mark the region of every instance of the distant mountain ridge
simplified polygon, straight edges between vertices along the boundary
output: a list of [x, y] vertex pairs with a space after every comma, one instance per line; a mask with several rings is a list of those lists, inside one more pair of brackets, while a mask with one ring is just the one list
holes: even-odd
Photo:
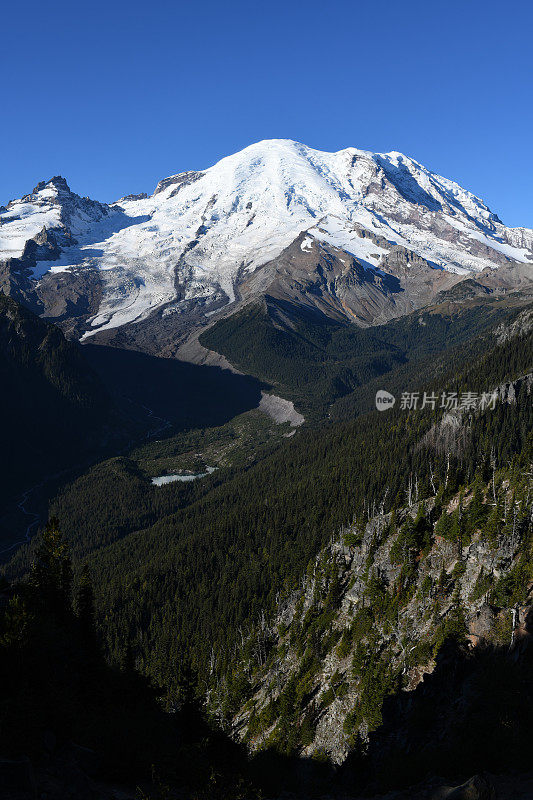
[[0, 210], [0, 288], [79, 336], [103, 335], [106, 341], [124, 327], [146, 347], [147, 338], [181, 340], [193, 328], [255, 296], [269, 293], [300, 305], [308, 305], [327, 316], [366, 325], [379, 323], [430, 303], [438, 293], [475, 274], [483, 284], [503, 290], [531, 282], [533, 274], [533, 229], [506, 227], [481, 199], [401, 153], [376, 154], [351, 148], [328, 154], [287, 139], [260, 141], [202, 171], [189, 171], [161, 180], [152, 195], [128, 195], [110, 206], [74, 194], [60, 176], [38, 184], [32, 193]]

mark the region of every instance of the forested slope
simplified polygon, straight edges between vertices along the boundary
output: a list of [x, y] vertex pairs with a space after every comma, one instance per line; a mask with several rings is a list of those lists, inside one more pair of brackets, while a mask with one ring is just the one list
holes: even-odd
[[94, 628], [94, 606], [90, 572], [85, 568], [73, 579], [69, 552], [53, 519], [43, 534], [32, 568], [25, 582], [0, 582], [0, 699], [2, 718], [0, 728], [0, 793], [3, 799], [24, 800], [28, 798], [113, 800], [117, 797], [148, 800], [183, 797], [213, 798], [254, 798], [258, 796], [245, 777], [247, 766], [243, 750], [209, 725], [196, 699], [193, 676], [185, 660], [179, 663], [180, 707], [169, 709], [153, 686], [135, 670], [127, 654], [122, 663], [111, 667], [105, 660]]
[[0, 415], [1, 420], [0, 447], [10, 461], [3, 472], [0, 496], [3, 500], [50, 473], [61, 469], [91, 452], [96, 453], [116, 437], [119, 416], [105, 388], [84, 357], [82, 349], [77, 343], [67, 341], [58, 328], [42, 320], [14, 301], [0, 293]]
[[[222, 673], [232, 657], [239, 628], [274, 610], [277, 593], [297, 581], [332, 533], [369, 508], [402, 504], [411, 476], [416, 476], [420, 497], [428, 493], [432, 473], [442, 475], [449, 461], [445, 450], [431, 455], [419, 444], [440, 414], [439, 409], [408, 413], [397, 407], [385, 414], [374, 411], [352, 422], [302, 430], [257, 464], [225, 477], [213, 474], [205, 485], [176, 500], [177, 495], [161, 495], [161, 518], [151, 526], [139, 530], [136, 505], [123, 504], [124, 520], [112, 521], [107, 504], [116, 502], [114, 490], [102, 485], [96, 493], [101, 502], [91, 504], [94, 523], [81, 537], [73, 518], [65, 512], [59, 520], [67, 538], [74, 543], [79, 557], [91, 550], [90, 562], [94, 573], [99, 623], [111, 657], [120, 660], [128, 649], [140, 669], [171, 690], [176, 682], [176, 664], [187, 655], [201, 672], [207, 668], [213, 647], [217, 654], [217, 669]], [[492, 412], [472, 420], [458, 450], [450, 455], [450, 479], [458, 484], [472, 479], [481, 454], [503, 461], [510, 458], [531, 428], [530, 409], [518, 410], [503, 403]], [[478, 364], [440, 384], [459, 391], [488, 391], [505, 380], [531, 370], [532, 331], [492, 346]], [[63, 508], [86, 503], [89, 487], [78, 481], [68, 491], [72, 497], [63, 499]], [[167, 498], [180, 507], [165, 514]]]
[[[311, 564], [302, 580], [280, 599], [275, 618], [263, 620], [238, 651], [230, 678], [214, 687], [209, 700], [214, 714], [253, 751], [280, 764], [287, 771], [278, 784], [294, 779], [298, 758], [337, 764], [322, 787], [332, 795], [368, 793], [414, 784], [437, 774], [459, 783], [475, 773], [528, 770], [528, 744], [533, 723], [533, 687], [531, 682], [533, 618], [533, 483], [531, 479], [532, 438], [517, 442], [519, 452], [502, 468], [482, 461], [471, 482], [458, 484], [435, 477], [436, 493], [386, 514], [363, 518], [341, 530]], [[228, 685], [241, 690], [240, 706], [236, 707], [237, 692], [228, 698]], [[316, 782], [321, 783], [320, 771], [315, 767]]]
[[456, 369], [462, 368], [470, 358], [461, 348], [476, 345], [474, 356], [484, 352], [479, 336], [513, 312], [513, 304], [522, 302], [517, 298], [501, 300], [487, 298], [453, 302], [443, 302], [431, 309], [413, 313], [378, 327], [362, 328], [357, 325], [336, 322], [318, 313], [311, 314], [289, 303], [267, 297], [264, 301], [250, 304], [241, 311], [209, 327], [199, 338], [204, 347], [225, 355], [234, 365], [272, 385], [276, 391], [294, 401], [306, 417], [317, 418], [325, 417], [333, 403], [335, 418], [348, 418], [363, 408], [368, 411], [371, 392], [366, 389], [394, 378], [401, 390], [423, 373], [427, 378], [442, 360], [444, 370], [451, 370], [451, 353], [454, 347]]

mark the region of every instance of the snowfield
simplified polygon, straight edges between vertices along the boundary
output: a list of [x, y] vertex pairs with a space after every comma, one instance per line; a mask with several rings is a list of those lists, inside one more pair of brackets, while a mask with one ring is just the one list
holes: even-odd
[[[44, 228], [69, 232], [76, 242], [63, 247], [58, 261], [39, 261], [33, 273], [37, 280], [47, 271], [89, 267], [99, 269], [105, 292], [98, 313], [91, 319], [91, 331], [120, 326], [143, 318], [153, 310], [165, 306], [168, 313], [185, 301], [199, 301], [207, 314], [214, 300], [234, 301], [236, 288], [244, 276], [276, 257], [303, 232], [308, 232], [300, 247], [308, 249], [313, 238], [336, 246], [359, 258], [369, 268], [379, 268], [382, 257], [388, 252], [383, 242], [403, 245], [439, 268], [458, 273], [466, 273], [500, 265], [507, 260], [529, 263], [533, 250], [533, 230], [506, 228], [479, 198], [400, 153], [377, 154], [352, 148], [335, 153], [320, 152], [290, 140], [265, 140], [228, 157], [203, 172], [179, 174], [161, 182], [152, 196], [124, 200], [108, 206], [83, 199], [53, 181], [40, 185], [31, 196], [11, 203], [0, 216], [0, 259], [21, 256], [25, 243]], [[379, 237], [379, 246], [359, 233], [359, 225]]]

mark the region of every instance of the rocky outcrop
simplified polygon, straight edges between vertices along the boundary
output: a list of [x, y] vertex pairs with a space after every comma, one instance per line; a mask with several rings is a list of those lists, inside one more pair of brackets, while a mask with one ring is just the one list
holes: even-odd
[[[175, 186], [176, 188], [172, 190], [171, 196], [174, 196], [175, 194], [181, 187], [189, 185], [202, 177], [203, 173], [195, 171], [189, 171], [168, 177], [158, 182], [152, 196], [154, 196], [164, 191], [170, 186]], [[123, 199], [131, 199], [129, 197]]]
[[[281, 600], [275, 620], [256, 631], [250, 671], [251, 695], [232, 721], [233, 732], [253, 750], [283, 746], [290, 740], [302, 756], [324, 755], [342, 765], [357, 740], [369, 740], [382, 723], [382, 707], [389, 692], [400, 692], [398, 720], [405, 719], [409, 698], [439, 666], [435, 691], [442, 702], [446, 668], [439, 662], [442, 645], [450, 634], [462, 636], [470, 649], [491, 645], [518, 654], [532, 633], [533, 579], [515, 597], [504, 589], [524, 563], [533, 521], [533, 487], [527, 474], [510, 482], [503, 472], [482, 490], [473, 486], [442, 504], [438, 497], [417, 502], [399, 512], [383, 514], [341, 530], [337, 538], [317, 558], [298, 590]], [[466, 786], [442, 797], [469, 797]], [[442, 721], [442, 736], [454, 717]], [[391, 739], [397, 740], [398, 731], [391, 722]], [[383, 745], [376, 745], [378, 756], [383, 758]], [[452, 532], [457, 523], [464, 533]], [[496, 496], [498, 512], [491, 511]]]
[[497, 327], [495, 333], [498, 343], [501, 344], [517, 336], [521, 337], [527, 335], [533, 328], [533, 309], [526, 309], [517, 316], [517, 318], [510, 323], [503, 323]]

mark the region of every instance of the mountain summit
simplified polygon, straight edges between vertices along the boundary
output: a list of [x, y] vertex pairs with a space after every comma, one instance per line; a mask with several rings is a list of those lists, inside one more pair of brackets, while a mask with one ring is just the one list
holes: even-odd
[[0, 215], [0, 280], [5, 292], [20, 292], [45, 314], [60, 319], [77, 317], [77, 332], [86, 336], [145, 320], [155, 314], [160, 319], [173, 315], [176, 321], [198, 321], [227, 306], [274, 287], [279, 295], [367, 325], [418, 307], [472, 273], [505, 269], [507, 284], [529, 277], [533, 271], [533, 230], [507, 227], [479, 198], [399, 152], [377, 154], [349, 147], [336, 153], [319, 152], [292, 140], [262, 140], [202, 171], [181, 173], [162, 180], [152, 195], [130, 195], [109, 206], [73, 194], [62, 177], [38, 184], [32, 194], [8, 204]]

